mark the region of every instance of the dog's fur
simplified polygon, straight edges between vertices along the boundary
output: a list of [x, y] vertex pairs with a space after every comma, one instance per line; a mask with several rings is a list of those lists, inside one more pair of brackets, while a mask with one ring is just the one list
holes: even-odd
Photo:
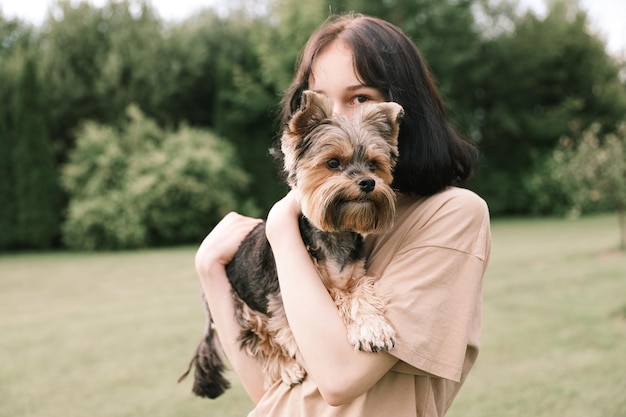
[[[329, 293], [335, 302], [346, 325], [348, 341], [357, 349], [370, 352], [389, 350], [394, 346], [395, 332], [383, 316], [383, 300], [376, 292], [374, 278], [366, 275], [362, 235], [384, 232], [392, 226], [395, 214], [395, 194], [391, 188], [392, 174], [398, 154], [397, 143], [402, 107], [395, 103], [380, 103], [361, 105], [353, 121], [333, 115], [331, 101], [323, 95], [310, 91], [304, 91], [301, 105], [284, 130], [281, 140], [284, 168], [289, 186], [295, 191], [302, 207], [300, 222], [301, 236]], [[243, 330], [240, 337], [241, 347], [249, 355], [256, 357], [261, 363], [267, 386], [279, 379], [290, 385], [300, 383], [306, 375], [298, 349], [284, 312], [273, 255], [262, 223], [250, 232], [225, 270], [232, 286], [237, 319]], [[209, 314], [208, 329], [183, 379], [196, 364], [193, 392], [200, 396], [214, 398], [222, 394], [229, 384], [222, 374], [224, 368]]]

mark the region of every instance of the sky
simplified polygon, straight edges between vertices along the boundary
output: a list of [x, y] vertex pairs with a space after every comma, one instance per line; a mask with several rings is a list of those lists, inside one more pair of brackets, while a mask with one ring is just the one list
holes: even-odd
[[[612, 54], [626, 57], [626, 5], [626, 0], [579, 0], [582, 9], [587, 11], [591, 25], [591, 30], [606, 42], [608, 51]], [[155, 7], [161, 17], [167, 20], [178, 20], [183, 19], [206, 7], [228, 3], [229, 0], [150, 0], [151, 4]], [[51, 0], [0, 0], [0, 9], [6, 17], [18, 17], [39, 25], [45, 18]], [[539, 13], [544, 13], [546, 9], [545, 0], [518, 0], [522, 8], [530, 8]], [[99, 5], [104, 4], [106, 0], [89, 0], [90, 4]]]

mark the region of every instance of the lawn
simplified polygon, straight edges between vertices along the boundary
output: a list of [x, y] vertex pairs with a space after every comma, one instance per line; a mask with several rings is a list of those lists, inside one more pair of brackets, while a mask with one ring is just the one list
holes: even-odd
[[[71, 253], [0, 255], [0, 417], [128, 417], [244, 416], [252, 406], [233, 376], [234, 387], [217, 400], [202, 400], [191, 395], [189, 379], [178, 385], [176, 379], [185, 369], [203, 330], [204, 320], [193, 264], [194, 247], [186, 248], [117, 253]], [[484, 333], [483, 350], [474, 370], [448, 416], [452, 417], [555, 417], [626, 417], [626, 255], [618, 253], [617, 219], [613, 216], [599, 216], [574, 220], [511, 220], [494, 222], [492, 260], [485, 283]]]

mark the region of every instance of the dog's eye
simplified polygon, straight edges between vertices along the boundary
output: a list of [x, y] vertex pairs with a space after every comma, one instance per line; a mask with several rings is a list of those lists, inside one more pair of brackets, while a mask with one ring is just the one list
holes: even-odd
[[334, 158], [329, 160], [328, 159], [327, 164], [328, 168], [332, 170], [336, 170], [340, 168], [340, 162], [338, 159]]
[[376, 169], [377, 165], [375, 161], [371, 161], [368, 163], [368, 167], [370, 171], [370, 172], [374, 172]]

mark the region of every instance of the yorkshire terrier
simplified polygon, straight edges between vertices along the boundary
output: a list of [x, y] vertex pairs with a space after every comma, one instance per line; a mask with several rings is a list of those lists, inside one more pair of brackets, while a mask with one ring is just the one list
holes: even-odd
[[[304, 91], [300, 106], [288, 123], [281, 138], [281, 154], [288, 185], [295, 191], [303, 211], [299, 224], [302, 238], [325, 285], [336, 304], [346, 326], [348, 341], [358, 350], [370, 352], [387, 351], [395, 345], [395, 331], [383, 316], [384, 302], [375, 287], [376, 278], [366, 275], [363, 235], [385, 232], [392, 226], [395, 214], [395, 194], [391, 187], [392, 175], [398, 155], [397, 144], [402, 107], [398, 103], [388, 102], [361, 105], [352, 120], [334, 115], [332, 103], [327, 97], [312, 91]], [[267, 387], [279, 379], [291, 386], [302, 382], [306, 374], [300, 354], [284, 313], [273, 254], [265, 235], [265, 225], [261, 222], [244, 240], [226, 270], [232, 288], [237, 320], [242, 328], [240, 338], [241, 348], [260, 361]], [[223, 375], [224, 367], [220, 354], [219, 342], [215, 336], [208, 308], [208, 328], [187, 371], [179, 381], [187, 376], [195, 363], [196, 369], [192, 391], [202, 397], [215, 398], [222, 394], [230, 385]]]

